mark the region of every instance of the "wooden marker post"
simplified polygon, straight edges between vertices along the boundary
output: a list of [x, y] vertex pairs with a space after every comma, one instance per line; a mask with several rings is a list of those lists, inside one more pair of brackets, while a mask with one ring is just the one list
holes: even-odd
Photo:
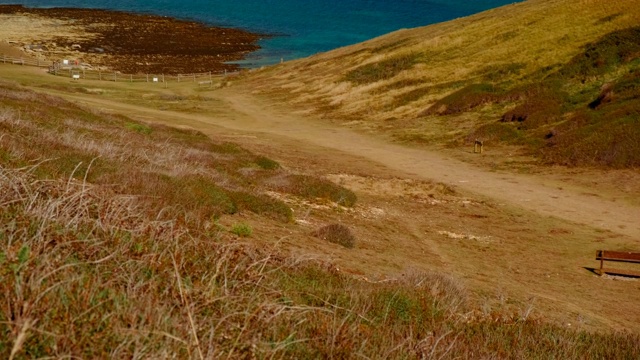
[[481, 155], [483, 152], [483, 141], [478, 139], [475, 139], [474, 146], [474, 153], [478, 153], [478, 151]]

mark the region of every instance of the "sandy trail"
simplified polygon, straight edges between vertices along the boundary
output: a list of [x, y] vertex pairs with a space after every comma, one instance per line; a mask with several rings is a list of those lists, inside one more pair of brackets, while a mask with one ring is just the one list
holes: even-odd
[[229, 88], [213, 93], [216, 98], [223, 100], [224, 104], [215, 117], [152, 109], [128, 104], [124, 104], [94, 97], [60, 94], [65, 97], [107, 110], [126, 114], [131, 117], [173, 125], [189, 126], [207, 133], [219, 133], [225, 129], [240, 133], [267, 136], [275, 141], [289, 139], [339, 151], [346, 154], [384, 165], [396, 175], [403, 174], [444, 183], [494, 200], [501, 204], [516, 206], [545, 216], [556, 217], [583, 225], [640, 239], [640, 207], [588, 194], [578, 189], [567, 187], [563, 183], [551, 181], [539, 176], [491, 172], [428, 150], [407, 148], [310, 118], [291, 111], [281, 104], [275, 104], [244, 92], [239, 88]]

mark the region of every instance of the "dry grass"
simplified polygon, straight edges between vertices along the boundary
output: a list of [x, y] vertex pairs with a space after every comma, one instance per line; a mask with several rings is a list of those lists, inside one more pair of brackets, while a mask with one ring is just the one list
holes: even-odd
[[[593, 353], [594, 357], [633, 358], [639, 354], [637, 335], [614, 333], [602, 335], [576, 331], [543, 322], [526, 311], [483, 311], [474, 305], [464, 283], [442, 273], [415, 271], [381, 282], [350, 276], [327, 262], [303, 260], [260, 243], [261, 227], [282, 228], [281, 234], [291, 233], [283, 203], [266, 196], [266, 190], [279, 186], [303, 197], [350, 198], [349, 191], [326, 180], [293, 174], [234, 144], [214, 142], [199, 133], [139, 123], [125, 118], [91, 113], [61, 100], [3, 85], [0, 100], [0, 294], [0, 356], [8, 358], [59, 357], [106, 358], [224, 358], [382, 358], [506, 357], [510, 356], [571, 358]], [[217, 219], [235, 213], [228, 221], [248, 224], [244, 216], [252, 213], [252, 243], [240, 243]], [[424, 184], [425, 190], [406, 195], [429, 206], [442, 200], [431, 196], [455, 193], [440, 184]], [[339, 211], [361, 211], [355, 207]], [[453, 206], [444, 211], [459, 211]]]
[[[399, 31], [361, 44], [285, 64], [249, 75], [243, 83], [252, 88], [258, 88], [265, 96], [281, 98], [306, 109], [313, 107], [320, 116], [337, 120], [366, 130], [394, 136], [404, 142], [436, 145], [469, 144], [465, 140], [484, 133], [506, 145], [514, 145], [508, 151], [521, 151], [523, 145], [528, 146], [528, 153], [540, 157], [545, 137], [554, 124], [563, 120], [565, 115], [594, 100], [603, 82], [614, 80], [628, 69], [605, 66], [607, 73], [601, 73], [588, 62], [574, 63], [582, 54], [606, 62], [600, 55], [610, 55], [592, 49], [589, 44], [606, 41], [608, 35], [638, 25], [640, 11], [635, 1], [625, 0], [606, 5], [596, 0], [540, 0], [517, 3], [461, 19], [416, 29]], [[573, 159], [574, 153], [583, 150], [570, 145], [568, 151], [560, 151], [544, 158], [548, 162], [587, 165], [614, 163], [614, 167], [635, 166], [635, 162], [624, 159], [616, 163], [606, 159]], [[559, 71], [564, 85], [551, 91], [549, 96], [527, 101], [518, 91], [536, 84]], [[494, 129], [500, 126], [492, 125], [504, 116], [511, 118], [529, 118], [524, 130], [536, 129], [504, 141], [506, 130], [492, 136], [487, 127]], [[638, 53], [625, 48], [619, 54], [628, 61]], [[614, 149], [602, 149], [599, 153], [621, 153]], [[631, 143], [609, 144], [614, 148], [621, 148]], [[574, 139], [582, 135], [574, 133], [569, 137]], [[540, 130], [540, 125], [547, 125], [548, 129]], [[601, 149], [610, 145], [598, 144]]]
[[356, 238], [348, 227], [344, 225], [340, 224], [331, 224], [322, 227], [314, 231], [313, 235], [323, 240], [338, 244], [347, 248], [353, 248], [356, 242]]

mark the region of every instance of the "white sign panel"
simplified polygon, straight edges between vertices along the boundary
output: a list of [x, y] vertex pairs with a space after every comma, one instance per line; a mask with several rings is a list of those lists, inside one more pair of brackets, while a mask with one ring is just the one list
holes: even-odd
[[65, 59], [63, 61], [63, 65], [69, 65], [69, 60]]
[[78, 74], [74, 74], [73, 77], [73, 79], [80, 79], [80, 75]]
[[159, 81], [157, 77], [154, 77], [153, 80], [153, 82], [158, 82]]

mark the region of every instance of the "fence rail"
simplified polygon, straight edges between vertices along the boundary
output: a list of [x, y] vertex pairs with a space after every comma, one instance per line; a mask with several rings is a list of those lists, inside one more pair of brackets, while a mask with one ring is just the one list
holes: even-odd
[[21, 58], [12, 57], [2, 54], [0, 57], [0, 61], [5, 64], [7, 63], [12, 64], [32, 66], [43, 67], [51, 67], [53, 64], [53, 62], [36, 59], [20, 57]]
[[223, 77], [240, 73], [238, 72], [228, 72], [216, 73], [210, 72], [172, 75], [164, 74], [125, 74], [117, 72], [85, 69], [80, 66], [66, 65], [62, 65], [58, 62], [46, 61], [28, 58], [18, 58], [7, 56], [3, 54], [0, 57], [0, 62], [6, 64], [13, 64], [30, 66], [45, 67], [49, 69], [49, 73], [53, 75], [71, 78], [77, 80], [83, 79], [90, 80], [96, 80], [120, 82], [143, 82], [156, 83], [179, 82], [197, 82], [199, 86], [206, 85], [211, 86], [213, 82], [213, 77]]

